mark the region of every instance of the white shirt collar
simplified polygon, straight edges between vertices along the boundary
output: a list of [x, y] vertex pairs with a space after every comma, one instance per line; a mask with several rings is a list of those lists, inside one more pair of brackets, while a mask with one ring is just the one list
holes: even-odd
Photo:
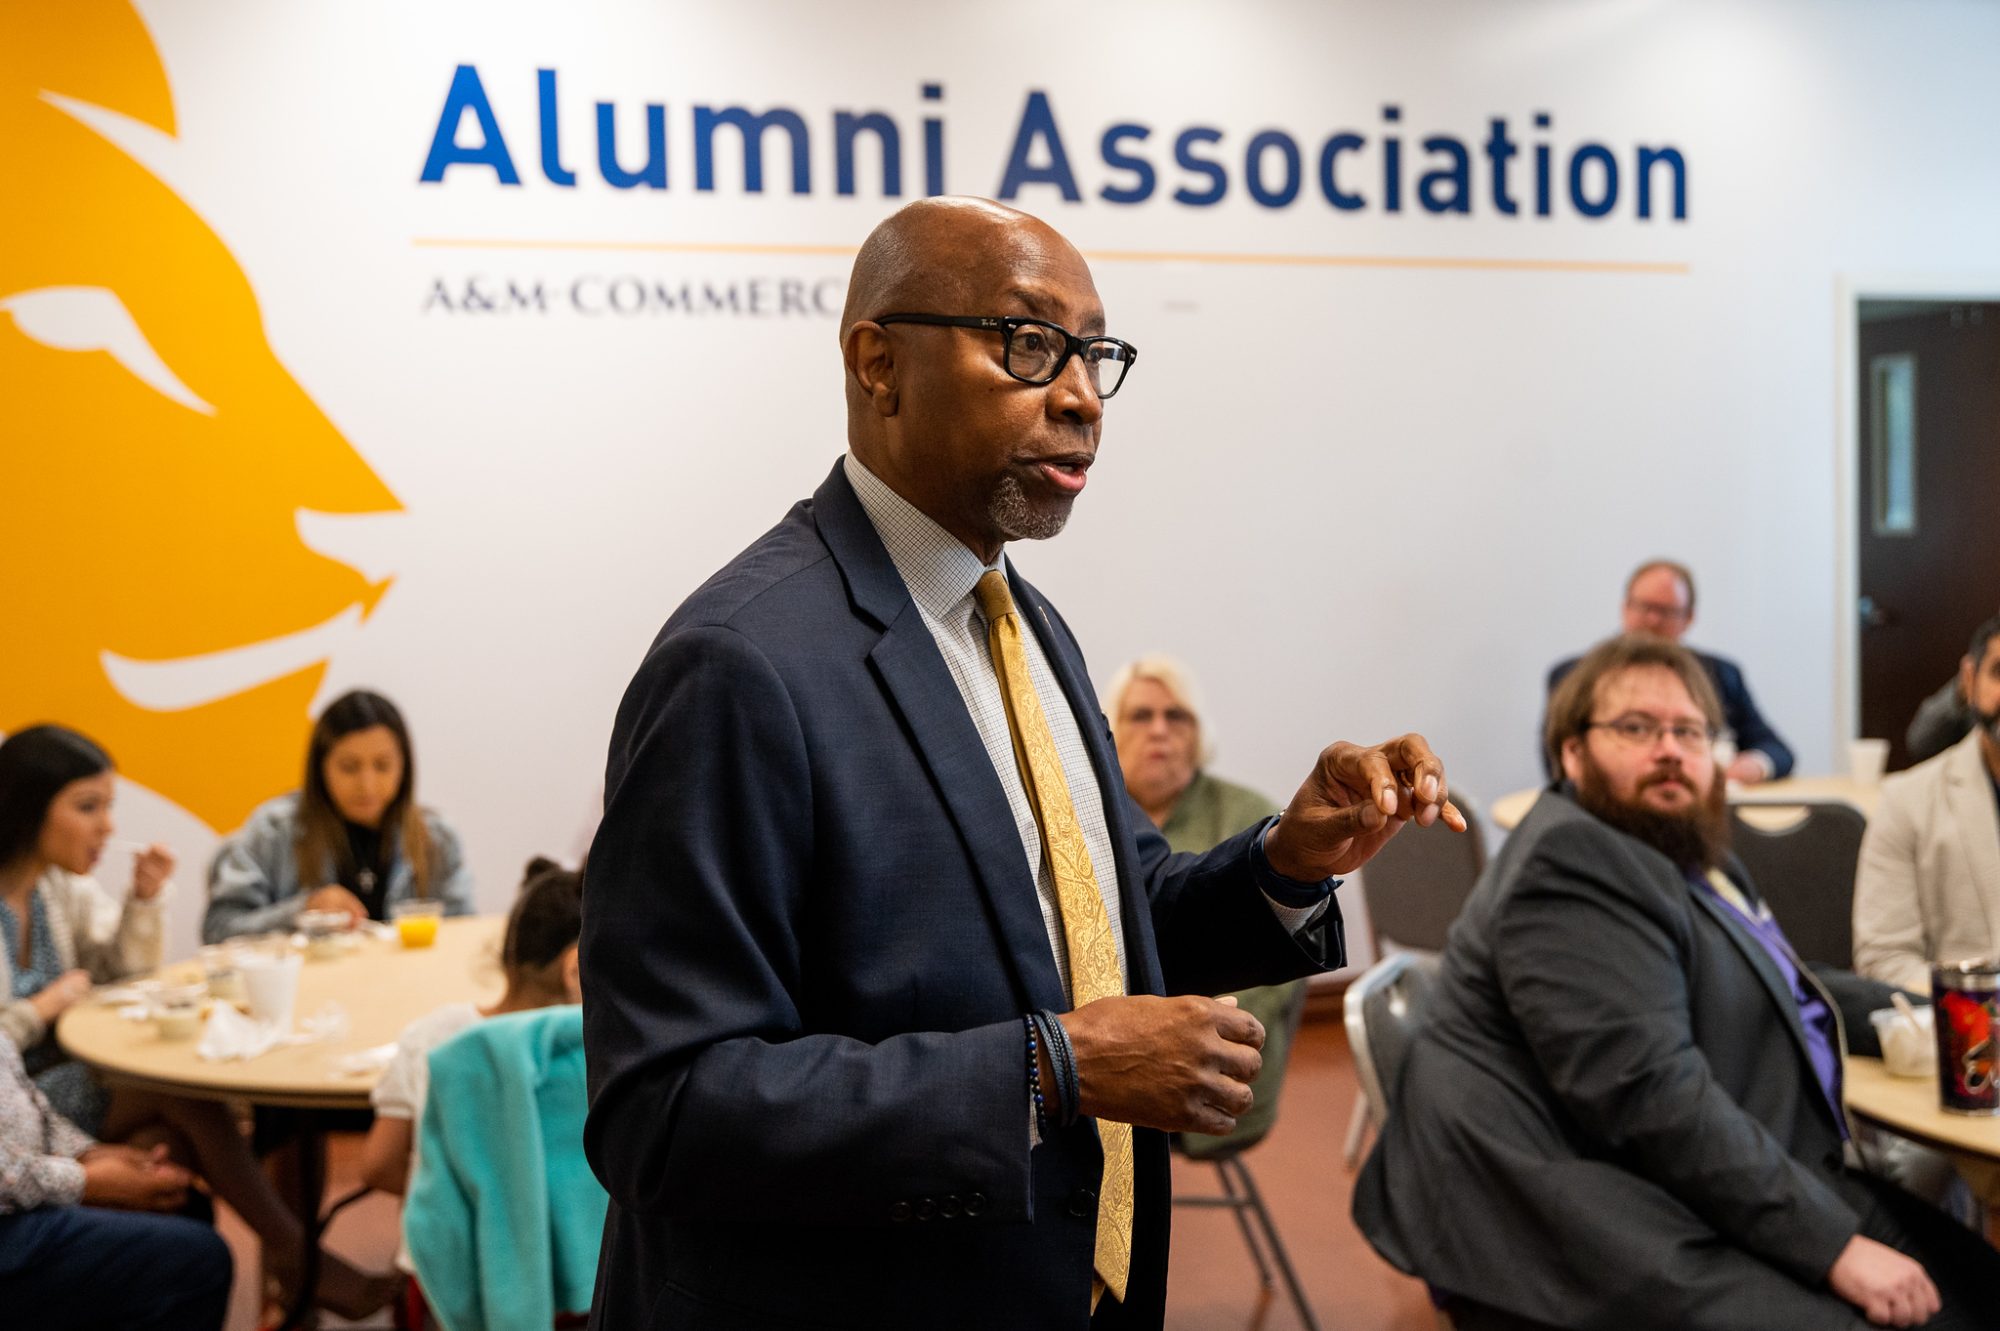
[[913, 598], [931, 618], [943, 620], [966, 600], [985, 571], [1003, 568], [1004, 551], [990, 564], [982, 563], [970, 549], [882, 481], [850, 451], [844, 457], [845, 474]]

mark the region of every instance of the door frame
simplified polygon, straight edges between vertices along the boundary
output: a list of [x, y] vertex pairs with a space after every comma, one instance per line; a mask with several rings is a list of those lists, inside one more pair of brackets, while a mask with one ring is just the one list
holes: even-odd
[[1834, 638], [1834, 763], [1845, 768], [1844, 745], [1858, 735], [1860, 674], [1858, 617], [1859, 563], [1858, 469], [1860, 461], [1861, 399], [1858, 354], [1859, 303], [1869, 300], [2000, 303], [2000, 271], [1919, 274], [1863, 271], [1835, 274], [1836, 336], [1835, 536], [1836, 540]]

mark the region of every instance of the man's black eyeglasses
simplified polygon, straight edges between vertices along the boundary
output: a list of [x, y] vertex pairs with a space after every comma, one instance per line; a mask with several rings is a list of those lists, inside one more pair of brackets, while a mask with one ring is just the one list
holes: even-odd
[[880, 326], [900, 323], [963, 328], [1000, 332], [1004, 341], [1003, 364], [1009, 375], [1028, 384], [1045, 385], [1056, 379], [1071, 356], [1078, 356], [1098, 397], [1103, 401], [1115, 395], [1138, 353], [1132, 344], [1107, 336], [1079, 337], [1056, 324], [1030, 318], [902, 313], [882, 316], [872, 321]]
[[1687, 752], [1700, 753], [1710, 749], [1717, 735], [1706, 724], [1687, 721], [1668, 723], [1644, 714], [1628, 714], [1610, 721], [1585, 723], [1584, 730], [1598, 729], [1609, 730], [1620, 742], [1634, 747], [1651, 746], [1657, 743], [1663, 733], [1671, 735], [1679, 747]]

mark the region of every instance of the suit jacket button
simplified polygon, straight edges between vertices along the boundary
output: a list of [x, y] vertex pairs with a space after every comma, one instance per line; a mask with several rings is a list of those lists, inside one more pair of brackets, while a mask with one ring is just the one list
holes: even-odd
[[933, 1199], [926, 1197], [918, 1200], [915, 1209], [915, 1216], [920, 1221], [928, 1220], [936, 1214], [937, 1207]]
[[1086, 1187], [1079, 1187], [1071, 1195], [1068, 1205], [1069, 1215], [1078, 1218], [1089, 1218], [1095, 1216], [1097, 1196], [1093, 1189]]
[[913, 1208], [910, 1202], [906, 1200], [898, 1200], [890, 1207], [890, 1217], [892, 1222], [900, 1224], [908, 1222], [912, 1218]]
[[963, 1203], [957, 1195], [949, 1195], [941, 1201], [939, 1208], [940, 1215], [946, 1219], [955, 1218], [961, 1214], [963, 1209]]
[[969, 1217], [977, 1217], [987, 1209], [988, 1201], [981, 1193], [975, 1192], [967, 1196], [964, 1203], [965, 1214]]

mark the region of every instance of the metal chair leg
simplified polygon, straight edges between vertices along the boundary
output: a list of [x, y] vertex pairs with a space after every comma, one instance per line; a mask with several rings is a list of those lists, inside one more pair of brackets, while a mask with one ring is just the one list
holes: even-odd
[[1307, 1300], [1285, 1249], [1246, 1163], [1239, 1157], [1233, 1160], [1249, 1204], [1264, 1232], [1265, 1239], [1285, 1281], [1306, 1331], [1321, 1331], [1320, 1325]]
[[1231, 1176], [1232, 1159], [1224, 1158], [1214, 1162], [1221, 1185], [1236, 1223], [1257, 1268], [1261, 1287], [1269, 1289], [1273, 1282], [1271, 1270], [1255, 1237], [1246, 1212], [1249, 1204], [1238, 1190]]
[[1346, 1134], [1343, 1156], [1347, 1170], [1351, 1173], [1357, 1169], [1361, 1158], [1372, 1116], [1372, 1110], [1366, 1091], [1357, 1088], [1355, 1101]]

